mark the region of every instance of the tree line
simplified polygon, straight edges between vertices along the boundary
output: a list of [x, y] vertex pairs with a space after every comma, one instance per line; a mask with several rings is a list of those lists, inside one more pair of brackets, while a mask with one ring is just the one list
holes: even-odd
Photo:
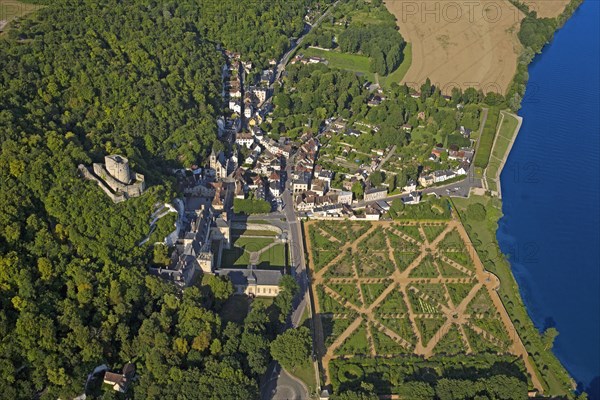
[[344, 31], [339, 36], [338, 40], [340, 48], [343, 52], [354, 53], [361, 53], [367, 55], [371, 58], [371, 71], [383, 75], [393, 72], [403, 61], [403, 51], [405, 44], [404, 40], [397, 30], [395, 26], [385, 25], [368, 25], [353, 23]]

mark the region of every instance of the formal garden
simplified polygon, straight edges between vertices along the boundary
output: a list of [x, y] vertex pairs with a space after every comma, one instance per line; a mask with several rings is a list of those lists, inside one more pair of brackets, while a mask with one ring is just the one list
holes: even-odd
[[[470, 244], [458, 221], [411, 221], [390, 222], [312, 221], [305, 223], [306, 247], [311, 272], [316, 311], [325, 350], [323, 361], [328, 380], [336, 387], [351, 386], [365, 377], [363, 361], [373, 368], [370, 360], [390, 357], [413, 360], [412, 356], [418, 356], [419, 362], [437, 357], [441, 359], [459, 354], [479, 355], [484, 358], [510, 354], [512, 337], [493, 301], [482, 270], [478, 270]], [[391, 381], [381, 387], [402, 387], [400, 381]]]
[[222, 253], [221, 263], [221, 267], [226, 268], [246, 268], [250, 263], [261, 269], [278, 269], [285, 268], [288, 264], [288, 251], [287, 244], [279, 240], [279, 239], [273, 231], [264, 230], [246, 231], [234, 231], [233, 229], [231, 239], [232, 244], [230, 249], [224, 249]]

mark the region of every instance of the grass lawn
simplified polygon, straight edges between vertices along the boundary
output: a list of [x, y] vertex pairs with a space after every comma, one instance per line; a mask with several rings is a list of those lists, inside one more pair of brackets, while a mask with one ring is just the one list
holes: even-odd
[[499, 168], [498, 162], [495, 161], [497, 160], [493, 160], [488, 166], [486, 172], [486, 179], [489, 191], [496, 191], [499, 189], [498, 188], [495, 177]]
[[370, 10], [369, 12], [361, 11], [353, 12], [351, 16], [353, 21], [359, 21], [364, 24], [368, 24], [379, 25], [386, 23], [389, 19], [387, 13], [388, 12], [377, 10]]
[[502, 112], [503, 118], [502, 123], [499, 129], [498, 134], [491, 153], [492, 157], [490, 159], [486, 172], [486, 180], [488, 184], [488, 188], [493, 191], [498, 191], [498, 183], [496, 179], [498, 171], [501, 167], [501, 164], [507, 152], [512, 139], [515, 134], [515, 130], [518, 124], [518, 120], [510, 114]]
[[306, 362], [292, 371], [287, 371], [299, 379], [307, 386], [308, 390], [309, 396], [313, 396], [316, 392], [317, 385], [316, 384], [316, 379], [314, 366], [310, 358]]
[[[374, 82], [375, 78], [374, 74], [370, 71], [370, 58], [364, 55], [344, 53], [334, 50], [328, 51], [309, 47], [302, 51], [306, 57], [314, 56], [323, 58], [329, 61], [329, 67], [351, 71], [363, 74], [369, 81]], [[410, 67], [412, 63], [412, 47], [408, 42], [403, 51], [404, 58], [402, 64], [394, 71], [385, 77], [379, 76], [379, 82], [384, 87], [389, 88], [393, 82], [400, 83]]]
[[504, 137], [508, 138], [512, 138], [514, 134], [516, 128], [518, 124], [518, 120], [511, 115], [507, 113], [503, 113], [504, 117], [504, 118], [499, 134]]
[[[494, 147], [492, 153], [493, 156], [502, 161], [507, 151], [512, 139], [512, 135], [511, 137], [503, 136], [499, 136], [497, 139]], [[503, 123], [502, 128], [506, 125]], [[511, 118], [514, 120], [514, 118], [510, 117]]]
[[219, 313], [224, 325], [228, 322], [235, 322], [241, 324], [245, 318], [248, 312], [249, 306], [249, 300], [247, 296], [243, 295], [232, 295], [225, 303]]
[[233, 239], [233, 244], [237, 247], [243, 248], [247, 252], [252, 252], [259, 251], [264, 248], [273, 243], [273, 239], [269, 238], [257, 238], [245, 236], [241, 236]]
[[333, 50], [327, 51], [310, 47], [302, 51], [306, 57], [316, 56], [325, 59], [329, 62], [328, 67], [346, 70], [363, 74], [369, 81], [374, 82], [374, 74], [370, 70], [370, 58], [363, 55], [344, 53]]
[[475, 156], [474, 163], [475, 167], [484, 168], [488, 165], [494, 140], [497, 130], [500, 114], [500, 110], [496, 107], [490, 107], [488, 113], [488, 117], [484, 126], [482, 135], [481, 135]]
[[382, 86], [386, 88], [389, 88], [393, 82], [400, 83], [406, 74], [412, 63], [412, 47], [411, 43], [407, 43], [403, 51], [403, 61], [399, 67], [394, 71], [385, 77], [380, 77], [379, 80]]
[[249, 253], [245, 252], [242, 248], [235, 246], [227, 250], [223, 250], [221, 263], [223, 267], [229, 267], [227, 268], [236, 267], [242, 267], [244, 268], [248, 266], [250, 260], [249, 257]]
[[260, 255], [259, 260], [258, 268], [283, 268], [287, 266], [286, 259], [286, 253], [287, 249], [285, 244], [281, 243], [282, 244], [277, 244], [264, 252]]
[[[274, 238], [260, 238], [243, 236], [233, 238], [233, 242], [234, 246], [228, 250], [223, 250], [222, 259], [222, 265], [225, 267], [247, 267], [250, 261], [250, 253], [259, 251], [270, 245], [274, 242]], [[263, 268], [271, 268], [269, 267], [283, 268], [287, 266], [287, 249], [285, 244], [277, 244], [259, 255], [259, 263], [258, 267]]]

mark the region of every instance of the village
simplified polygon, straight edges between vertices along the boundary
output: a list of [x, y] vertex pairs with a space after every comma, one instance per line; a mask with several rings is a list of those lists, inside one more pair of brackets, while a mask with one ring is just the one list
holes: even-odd
[[[271, 118], [273, 86], [278, 62], [270, 59], [270, 68], [252, 76], [253, 63], [243, 61], [240, 54], [224, 50], [226, 61], [222, 69], [224, 114], [217, 120], [219, 142], [223, 144], [220, 150], [213, 148], [204, 165], [193, 165], [186, 169], [175, 170], [184, 199], [178, 204], [176, 229], [164, 241], [172, 251], [170, 265], [150, 267], [150, 272], [184, 287], [195, 281], [199, 273], [229, 275], [240, 293], [277, 295], [280, 277], [290, 265], [285, 261], [275, 269], [263, 270], [252, 263], [255, 257], [247, 260], [248, 265], [232, 264], [226, 254], [234, 249], [232, 230], [239, 236], [245, 231], [265, 232], [265, 225], [252, 223], [250, 214], [270, 214], [287, 218], [287, 223], [274, 227], [277, 241], [286, 244], [289, 237], [289, 223], [299, 218], [364, 220], [373, 221], [387, 219], [392, 201], [398, 199], [405, 205], [418, 205], [425, 194], [441, 195], [433, 189], [445, 183], [464, 179], [470, 171], [474, 155], [473, 147], [443, 146], [439, 144], [433, 147], [426, 166], [417, 179], [412, 179], [393, 191], [387, 183], [374, 184], [372, 174], [394, 174], [393, 161], [401, 161], [401, 157], [394, 157], [395, 146], [383, 149], [373, 149], [371, 154], [363, 154], [358, 158], [356, 149], [344, 142], [334, 142], [343, 150], [327, 163], [332, 168], [326, 169], [319, 161], [320, 153], [330, 157], [331, 142], [323, 148], [321, 139], [329, 141], [334, 135], [358, 137], [364, 134], [377, 133], [378, 126], [351, 124], [342, 117], [325, 119], [317, 134], [305, 133], [295, 142], [281, 135], [277, 141], [259, 127], [262, 122]], [[106, 167], [96, 163], [92, 171], [81, 164], [80, 169], [87, 178], [93, 180], [117, 203], [142, 194], [145, 188], [143, 175], [129, 172], [127, 161], [122, 155], [106, 156]], [[385, 98], [384, 90], [374, 85], [368, 107], [377, 107]], [[323, 63], [322, 59], [296, 56], [291, 63]], [[453, 169], [432, 169], [441, 160], [453, 163]], [[466, 140], [470, 139], [471, 131], [461, 126], [460, 133]], [[414, 128], [406, 123], [402, 129], [408, 133]], [[336, 166], [354, 166], [353, 171]], [[296, 248], [300, 248], [301, 239], [296, 238]]]
[[[362, 153], [341, 138], [377, 133], [379, 126], [362, 123], [352, 124], [341, 116], [325, 119], [317, 133], [305, 132], [295, 140], [278, 135], [277, 139], [260, 127], [263, 122], [271, 120], [273, 87], [279, 66], [277, 60], [271, 60], [269, 69], [254, 74], [252, 63], [243, 61], [239, 53], [223, 51], [226, 61], [222, 69], [224, 114], [216, 121], [219, 140], [205, 159], [204, 164], [173, 170], [183, 197], [161, 207], [152, 216], [153, 223], [172, 212], [177, 214], [175, 229], [159, 245], [167, 248], [169, 261], [163, 265], [148, 265], [149, 273], [162, 278], [181, 288], [190, 287], [205, 273], [226, 278], [233, 284], [234, 293], [251, 297], [275, 298], [279, 293], [282, 277], [288, 274], [296, 277], [302, 294], [295, 302], [290, 324], [296, 326], [310, 303], [308, 289], [310, 285], [302, 249], [303, 240], [299, 221], [308, 219], [370, 221], [389, 220], [392, 204], [399, 201], [406, 206], [418, 205], [427, 194], [436, 197], [450, 193], [446, 183], [466, 182], [475, 155], [469, 129], [461, 126], [460, 135], [472, 145], [466, 147], [435, 145], [417, 179], [409, 179], [402, 187], [392, 188], [386, 181], [377, 182], [373, 175], [394, 177], [396, 165], [404, 160], [395, 154], [396, 146], [371, 150], [371, 154]], [[116, 203], [142, 195], [146, 188], [144, 176], [129, 169], [128, 159], [119, 155], [108, 155], [104, 164], [96, 163], [90, 168], [80, 164], [79, 169], [85, 178], [94, 181]], [[105, 370], [104, 382], [116, 390], [125, 393], [132, 367], [126, 366], [121, 374]], [[376, 85], [366, 83], [372, 93], [367, 106], [378, 107], [385, 99], [385, 92]], [[322, 59], [297, 56], [291, 62], [305, 64], [326, 63]], [[409, 134], [414, 128], [406, 123], [401, 129]], [[464, 195], [468, 195], [471, 183], [463, 184]], [[440, 168], [441, 161], [453, 168]], [[334, 154], [333, 148], [342, 150]]]

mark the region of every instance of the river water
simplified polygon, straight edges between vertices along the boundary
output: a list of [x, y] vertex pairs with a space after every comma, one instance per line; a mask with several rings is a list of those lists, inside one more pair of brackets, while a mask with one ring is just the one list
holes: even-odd
[[599, 114], [600, 34], [599, 30], [600, 4], [599, 0], [586, 0], [578, 10], [531, 65], [527, 94], [520, 112], [524, 122], [501, 177], [504, 216], [501, 220], [497, 236], [502, 251], [510, 256], [512, 268], [519, 285], [522, 296], [535, 325], [541, 330], [553, 325], [560, 331], [554, 346], [554, 352], [583, 389], [588, 391], [591, 399], [600, 399], [600, 133]]

